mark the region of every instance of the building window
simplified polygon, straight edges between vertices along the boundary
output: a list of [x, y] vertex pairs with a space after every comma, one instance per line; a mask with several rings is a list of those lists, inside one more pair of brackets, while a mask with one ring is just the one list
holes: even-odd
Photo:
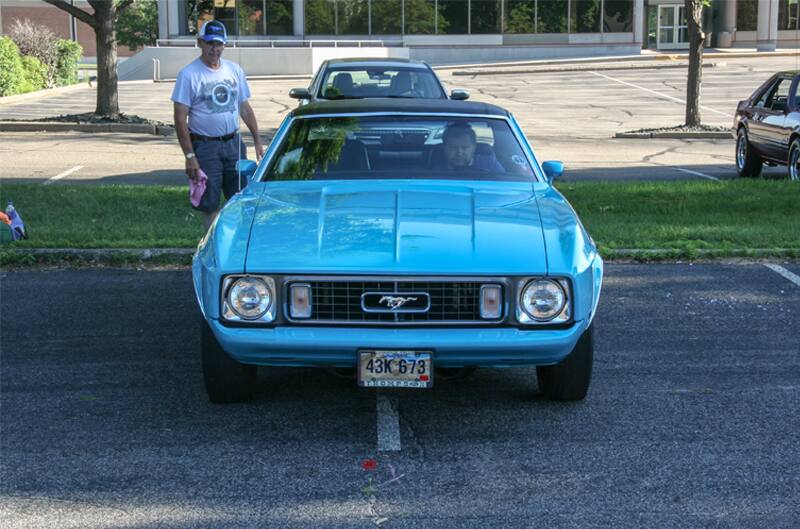
[[402, 21], [403, 11], [402, 0], [371, 0], [371, 26], [372, 34], [381, 35], [400, 35], [402, 32]]
[[336, 7], [333, 0], [306, 0], [305, 5], [305, 33], [313, 35], [336, 35]]
[[437, 0], [437, 28], [436, 32], [439, 34], [468, 34], [468, 0]]
[[798, 7], [800, 4], [800, 0], [779, 0], [778, 23], [778, 30], [794, 30], [798, 29]]
[[568, 33], [568, 17], [569, 3], [565, 0], [537, 0], [537, 33]]
[[601, 30], [601, 0], [570, 0], [570, 33], [599, 33]]
[[503, 32], [510, 34], [531, 34], [536, 32], [536, 5], [535, 0], [506, 0], [504, 12], [505, 18]]
[[501, 6], [500, 0], [470, 0], [470, 33], [475, 34], [497, 34], [501, 32], [500, 24]]
[[405, 24], [404, 33], [412, 35], [417, 35], [434, 34], [436, 29], [436, 6], [434, 0], [404, 0], [404, 22]]
[[758, 0], [737, 0], [736, 25], [736, 31], [757, 31], [757, 22]]
[[266, 11], [265, 0], [242, 0], [238, 7], [238, 25], [239, 35], [243, 36], [258, 35], [266, 35], [266, 18], [265, 13]]
[[336, 0], [337, 12], [337, 35], [367, 35], [369, 32], [369, 5], [367, 0]]
[[603, 15], [603, 32], [633, 32], [633, 11], [634, 9], [633, 0], [605, 0]]

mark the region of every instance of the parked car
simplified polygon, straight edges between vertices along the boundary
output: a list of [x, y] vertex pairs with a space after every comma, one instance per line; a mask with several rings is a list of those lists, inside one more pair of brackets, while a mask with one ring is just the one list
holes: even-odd
[[[441, 81], [430, 66], [426, 62], [395, 58], [365, 59], [360, 57], [350, 59], [335, 59], [324, 61], [318, 70], [308, 88], [295, 88], [289, 91], [292, 98], [299, 99], [301, 105], [314, 101], [345, 99], [357, 99], [378, 97], [405, 98], [448, 99], [447, 93]], [[461, 89], [451, 91], [449, 99], [464, 100], [469, 98], [469, 91]]]
[[788, 166], [788, 176], [791, 181], [800, 181], [800, 82], [800, 71], [786, 71], [777, 73], [761, 86], [747, 99], [739, 102], [735, 116], [733, 129], [736, 136], [736, 165], [738, 174], [743, 177], [755, 177], [761, 174], [763, 164]]
[[226, 204], [201, 242], [193, 259], [193, 282], [202, 314], [202, 365], [207, 393], [213, 402], [245, 401], [252, 397], [257, 366], [307, 366], [355, 369], [359, 386], [430, 388], [438, 368], [537, 366], [538, 387], [548, 399], [583, 400], [589, 386], [593, 361], [593, 332], [603, 273], [603, 260], [572, 208], [551, 182], [564, 171], [562, 162], [539, 162], [512, 114], [493, 105], [456, 101], [367, 99], [313, 103], [294, 109], [281, 125], [261, 162], [241, 161], [238, 168], [250, 178], [249, 184]]

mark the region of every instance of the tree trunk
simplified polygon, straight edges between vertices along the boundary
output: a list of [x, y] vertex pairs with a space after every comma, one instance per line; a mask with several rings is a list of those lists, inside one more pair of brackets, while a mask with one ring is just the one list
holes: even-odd
[[97, 54], [97, 87], [96, 114], [116, 119], [119, 114], [118, 94], [117, 89], [118, 82], [117, 71], [117, 59], [115, 21], [115, 5], [113, 1], [103, 3], [100, 7], [104, 12], [96, 12], [95, 18], [98, 23], [95, 31]]
[[702, 29], [702, 15], [704, 2], [700, 0], [685, 0], [685, 4], [688, 28], [689, 46], [689, 60], [686, 95], [685, 126], [697, 126], [701, 125], [700, 100], [702, 77], [703, 49], [705, 35]]

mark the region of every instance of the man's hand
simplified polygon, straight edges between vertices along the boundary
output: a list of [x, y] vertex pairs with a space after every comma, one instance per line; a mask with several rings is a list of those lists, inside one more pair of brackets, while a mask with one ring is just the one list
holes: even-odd
[[199, 164], [196, 157], [186, 160], [186, 173], [188, 178], [192, 180], [196, 180], [198, 176], [198, 172], [200, 168]]
[[259, 137], [255, 138], [255, 150], [257, 158], [259, 161], [263, 158], [265, 150], [263, 145], [261, 141]]

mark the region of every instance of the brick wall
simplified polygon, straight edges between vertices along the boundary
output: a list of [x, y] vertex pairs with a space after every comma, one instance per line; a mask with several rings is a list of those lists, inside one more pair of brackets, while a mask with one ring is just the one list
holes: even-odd
[[[70, 39], [70, 18], [69, 14], [53, 6], [42, 3], [29, 1], [22, 4], [18, 2], [11, 3], [0, 0], [0, 18], [2, 22], [0, 33], [6, 34], [17, 19], [23, 20], [28, 19], [35, 23], [48, 26], [59, 38]], [[78, 41], [83, 48], [85, 57], [96, 57], [96, 52], [94, 29], [77, 19], [77, 30]], [[118, 57], [128, 57], [136, 53], [126, 47], [118, 46]], [[89, 7], [87, 11], [92, 12]]]

